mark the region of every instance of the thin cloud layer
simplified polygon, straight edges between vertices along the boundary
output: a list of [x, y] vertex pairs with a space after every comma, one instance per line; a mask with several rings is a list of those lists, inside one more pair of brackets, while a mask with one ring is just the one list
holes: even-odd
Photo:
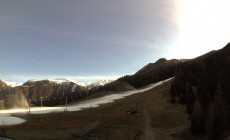
[[36, 76], [36, 74], [43, 75], [63, 75], [67, 76], [76, 75], [110, 75], [110, 73], [117, 75], [123, 75], [133, 73], [146, 64], [154, 61], [160, 57], [165, 57], [165, 46], [170, 46], [178, 35], [179, 26], [177, 21], [178, 17], [177, 3], [175, 1], [167, 2], [160, 0], [145, 0], [141, 1], [137, 0], [113, 0], [109, 1], [105, 0], [81, 0], [75, 1], [69, 0], [65, 1], [59, 0], [42, 0], [36, 1], [22, 0], [20, 1], [0, 1], [0, 53], [1, 73], [0, 77], [7, 77], [11, 75], [25, 75], [30, 74]]

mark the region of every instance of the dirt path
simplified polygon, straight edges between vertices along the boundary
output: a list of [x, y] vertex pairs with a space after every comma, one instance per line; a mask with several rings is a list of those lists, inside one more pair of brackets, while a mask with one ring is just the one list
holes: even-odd
[[143, 112], [144, 128], [144, 134], [141, 139], [142, 140], [154, 140], [159, 139], [156, 133], [153, 131], [152, 127], [151, 123], [152, 124], [150, 111], [149, 109], [151, 105], [151, 110], [153, 111], [158, 109], [160, 101], [160, 99], [162, 96], [158, 94], [154, 93], [153, 93], [151, 97], [149, 97], [149, 98], [145, 103], [143, 108]]
[[147, 111], [145, 109], [144, 111], [144, 116], [145, 124], [144, 122], [145, 127], [144, 134], [141, 139], [142, 140], [152, 140], [156, 139], [156, 137], [152, 129], [151, 124], [151, 119]]
[[187, 113], [184, 119], [186, 123], [183, 127], [176, 130], [171, 131], [164, 134], [173, 134], [183, 131], [185, 129], [190, 127], [191, 125], [191, 123], [186, 119], [188, 119], [188, 115]]
[[[164, 133], [159, 133], [159, 126], [155, 126], [156, 122], [153, 121], [158, 121], [155, 116], [160, 115], [157, 113], [161, 113], [165, 111], [165, 104], [167, 104], [167, 101], [163, 101], [165, 98], [163, 92], [164, 91], [156, 91], [158, 92], [153, 92], [150, 94], [148, 94], [148, 98], [147, 99], [144, 103], [142, 109], [143, 113], [142, 118], [144, 131], [143, 129], [143, 133], [144, 132], [140, 140], [169, 140], [173, 139], [168, 134]], [[158, 128], [158, 132], [157, 130]]]

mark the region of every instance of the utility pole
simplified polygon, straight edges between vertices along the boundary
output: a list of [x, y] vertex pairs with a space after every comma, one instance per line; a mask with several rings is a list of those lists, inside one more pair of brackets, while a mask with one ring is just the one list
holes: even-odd
[[4, 104], [3, 106], [4, 100], [0, 100], [2, 111], [4, 107]]
[[187, 93], [188, 95], [188, 89], [189, 85], [190, 84], [186, 83]]
[[86, 91], [87, 89], [86, 93], [87, 91], [87, 99], [88, 101], [88, 96], [89, 92], [88, 85]]
[[29, 104], [28, 102], [29, 110], [28, 114], [30, 114], [30, 105], [31, 99], [29, 99]]
[[90, 99], [90, 108], [92, 108], [92, 99]]
[[66, 99], [66, 107], [65, 111], [67, 111], [67, 96]]
[[41, 106], [42, 108], [42, 103], [43, 97], [40, 97], [41, 102]]
[[111, 93], [109, 93], [109, 104], [110, 102], [110, 97]]

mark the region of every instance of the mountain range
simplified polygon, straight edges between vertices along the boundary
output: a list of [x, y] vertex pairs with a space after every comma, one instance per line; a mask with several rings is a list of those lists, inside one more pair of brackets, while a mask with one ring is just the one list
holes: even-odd
[[[83, 98], [92, 94], [91, 90], [94, 90], [99, 88], [112, 81], [110, 80], [101, 80], [97, 82], [89, 84], [84, 84], [76, 82], [67, 79], [61, 78], [57, 78], [59, 79], [41, 80], [29, 80], [25, 83], [21, 84], [6, 82], [2, 80], [0, 80], [0, 97], [1, 99], [6, 101], [5, 106], [5, 107], [9, 108], [17, 106], [26, 106], [29, 104], [25, 104], [23, 100], [27, 100], [27, 102], [30, 98], [31, 103], [35, 105], [40, 105], [41, 97], [43, 98], [43, 104], [48, 106], [53, 105], [65, 104], [66, 97], [68, 99], [68, 103], [73, 102], [75, 102], [82, 99]], [[21, 99], [22, 101], [23, 102], [17, 101], [15, 101], [16, 97]]]
[[68, 103], [75, 102], [83, 99], [94, 94], [97, 94], [109, 92], [118, 92], [128, 90], [134, 90], [155, 82], [167, 79], [173, 77], [175, 77], [171, 85], [171, 103], [176, 104], [181, 104], [185, 105], [191, 121], [191, 131], [193, 134], [206, 139], [218, 139], [230, 131], [230, 106], [230, 43], [223, 48], [219, 50], [212, 51], [196, 58], [179, 60], [175, 59], [169, 60], [162, 58], [153, 63], [148, 64], [134, 74], [121, 77], [114, 81], [104, 80], [91, 84], [81, 85], [65, 79], [43, 80], [38, 81], [34, 80], [30, 80], [21, 85], [22, 86], [10, 87], [8, 83], [0, 80], [0, 98], [5, 100], [5, 107], [12, 107], [11, 104], [19, 106], [26, 105], [23, 102], [15, 103], [17, 101], [31, 99], [31, 102], [35, 105], [39, 105], [42, 96], [45, 105], [55, 105], [64, 104], [67, 98]]
[[[69, 82], [72, 82], [80, 86], [85, 87], [89, 86], [90, 87], [103, 86], [107, 84], [108, 83], [112, 82], [114, 80], [110, 80], [104, 79], [91, 83], [87, 82], [89, 83], [84, 83], [76, 82], [76, 81], [64, 78], [58, 78], [54, 79], [46, 79], [52, 82], [54, 82], [58, 84]], [[0, 79], [0, 87], [3, 86], [14, 87], [21, 86], [24, 84], [22, 83], [15, 82], [11, 82], [5, 81]], [[25, 82], [33, 82], [42, 81], [44, 80], [40, 80], [32, 79]]]
[[18, 97], [19, 96], [31, 101], [32, 104], [36, 105], [40, 105], [41, 97], [44, 105], [48, 106], [64, 104], [66, 99], [68, 100], [68, 103], [75, 102], [83, 99], [94, 94], [102, 93], [107, 92], [119, 92], [129, 90], [134, 90], [136, 89], [152, 83], [167, 79], [175, 75], [176, 65], [181, 61], [176, 59], [170, 60], [166, 60], [164, 57], [154, 63], [150, 63], [137, 72], [133, 75], [128, 75], [120, 78], [114, 81], [110, 80], [101, 80], [97, 82], [89, 84], [84, 84], [76, 82], [66, 79], [62, 78], [45, 80], [29, 80], [21, 85], [17, 84], [12, 84], [8, 82], [0, 81], [0, 85], [1, 89], [0, 96], [2, 99], [6, 100], [6, 107], [19, 106], [25, 105], [24, 103], [20, 105], [20, 102], [16, 102], [12, 103], [13, 101], [12, 99], [14, 95]]

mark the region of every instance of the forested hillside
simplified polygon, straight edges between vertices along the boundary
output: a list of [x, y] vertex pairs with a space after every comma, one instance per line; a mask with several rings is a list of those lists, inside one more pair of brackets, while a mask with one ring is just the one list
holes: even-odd
[[176, 67], [180, 60], [173, 59], [171, 60], [167, 60], [164, 58], [162, 58], [160, 59], [154, 63], [149, 63], [149, 64], [145, 66], [133, 75], [127, 75], [123, 77], [122, 77], [115, 81], [101, 88], [100, 90], [111, 91], [119, 91], [130, 90], [143, 87], [156, 82], [167, 79], [174, 76], [176, 71]]
[[175, 79], [171, 86], [171, 102], [185, 104], [187, 107], [187, 111], [191, 118], [191, 131], [196, 135], [209, 139], [218, 139], [230, 130], [230, 126], [227, 124], [230, 124], [230, 44], [228, 44], [222, 49], [217, 51], [213, 51], [204, 55], [188, 61], [178, 64]]

